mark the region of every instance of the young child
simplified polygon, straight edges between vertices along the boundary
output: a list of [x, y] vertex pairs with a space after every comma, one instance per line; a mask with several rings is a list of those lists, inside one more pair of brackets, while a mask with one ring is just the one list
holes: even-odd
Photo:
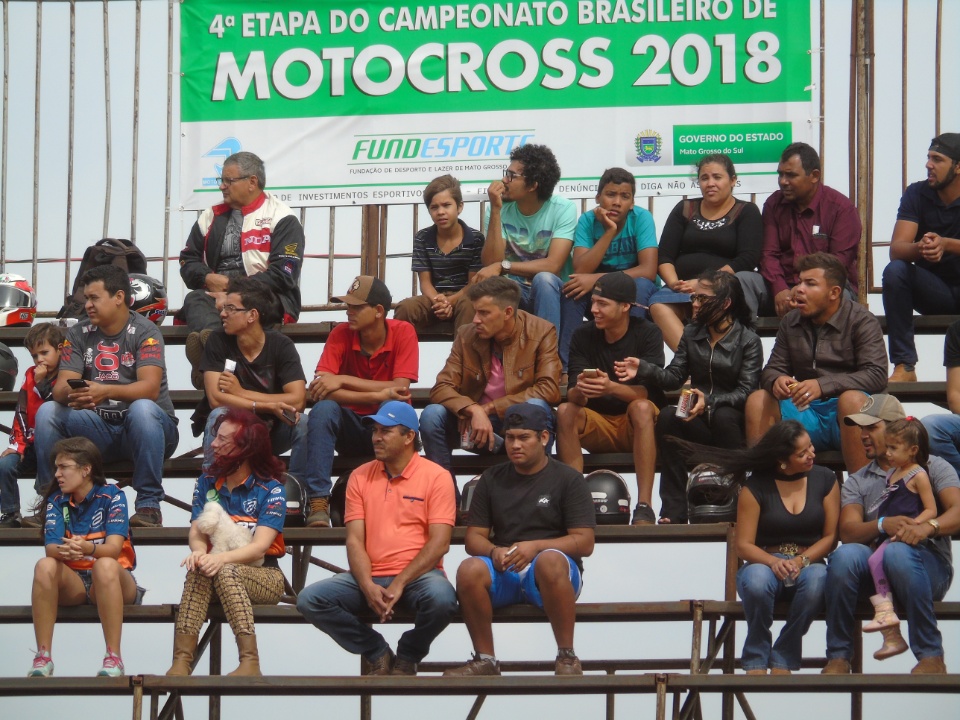
[[[18, 478], [36, 476], [37, 462], [33, 444], [36, 413], [42, 403], [51, 399], [59, 368], [61, 347], [64, 337], [61, 328], [51, 323], [42, 323], [32, 327], [25, 336], [24, 343], [35, 365], [27, 369], [20, 391], [14, 417], [9, 446], [0, 456], [0, 528], [41, 527], [43, 520], [42, 516], [25, 519], [21, 517]], [[41, 494], [42, 488], [35, 484], [36, 494]]]
[[465, 289], [475, 273], [482, 268], [481, 255], [485, 237], [478, 231], [471, 228], [459, 219], [463, 204], [460, 182], [451, 175], [443, 175], [431, 181], [424, 190], [423, 198], [434, 224], [418, 232], [414, 240], [412, 263], [412, 271], [418, 275], [421, 295], [405, 299], [396, 308], [394, 318], [411, 322], [418, 332], [438, 322], [453, 319], [455, 332], [460, 325], [471, 323], [473, 316], [472, 303], [465, 297]]
[[[926, 430], [920, 421], [912, 416], [886, 424], [885, 432], [886, 454], [891, 467], [887, 477], [887, 487], [880, 499], [877, 511], [878, 523], [882, 529], [883, 520], [889, 516], [905, 516], [921, 522], [937, 517], [936, 502], [926, 467], [929, 456], [929, 440]], [[875, 618], [863, 628], [864, 632], [882, 631], [883, 645], [873, 656], [879, 661], [904, 652], [909, 648], [898, 629], [900, 621], [894, 610], [889, 584], [883, 569], [883, 556], [890, 539], [885, 539], [870, 557], [868, 563], [877, 594], [870, 598], [875, 610]]]

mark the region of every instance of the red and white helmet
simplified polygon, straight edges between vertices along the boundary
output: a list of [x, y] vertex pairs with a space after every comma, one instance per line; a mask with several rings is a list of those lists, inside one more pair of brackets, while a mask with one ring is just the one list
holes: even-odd
[[32, 326], [36, 315], [37, 298], [34, 289], [25, 278], [19, 275], [7, 273], [0, 275], [0, 327]]

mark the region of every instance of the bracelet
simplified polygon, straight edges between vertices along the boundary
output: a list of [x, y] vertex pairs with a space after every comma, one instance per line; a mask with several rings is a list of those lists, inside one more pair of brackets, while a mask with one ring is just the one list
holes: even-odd
[[885, 534], [884, 533], [883, 524], [884, 519], [885, 521], [885, 517], [879, 517], [877, 522], [878, 526], [878, 530], [881, 535]]
[[254, 400], [252, 403], [252, 411], [255, 415], [257, 411], [256, 407], [256, 403]]

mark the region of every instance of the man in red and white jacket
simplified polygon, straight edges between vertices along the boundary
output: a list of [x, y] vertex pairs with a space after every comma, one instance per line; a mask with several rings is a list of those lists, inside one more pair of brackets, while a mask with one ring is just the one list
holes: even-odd
[[[238, 152], [224, 161], [219, 185], [224, 201], [203, 212], [194, 225], [179, 258], [181, 277], [191, 292], [185, 297], [180, 317], [192, 331], [186, 342], [186, 351], [196, 375], [206, 336], [222, 326], [216, 301], [223, 296], [230, 278], [251, 277], [268, 285], [281, 301], [283, 323], [297, 321], [301, 307], [299, 283], [305, 244], [303, 229], [296, 214], [274, 195], [265, 190], [265, 168], [262, 160], [251, 152]], [[194, 379], [202, 384], [202, 376]]]

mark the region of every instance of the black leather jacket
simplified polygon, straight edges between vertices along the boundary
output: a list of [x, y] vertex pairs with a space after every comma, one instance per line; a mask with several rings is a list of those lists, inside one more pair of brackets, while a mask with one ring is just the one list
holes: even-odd
[[642, 378], [658, 384], [665, 390], [674, 390], [679, 388], [690, 378], [693, 387], [702, 391], [706, 397], [708, 418], [716, 407], [729, 406], [743, 410], [748, 395], [759, 387], [759, 380], [763, 359], [763, 350], [761, 341], [757, 334], [735, 321], [729, 332], [711, 349], [707, 328], [694, 323], [685, 328], [676, 353], [668, 366], [662, 369], [642, 360], [638, 373]]

